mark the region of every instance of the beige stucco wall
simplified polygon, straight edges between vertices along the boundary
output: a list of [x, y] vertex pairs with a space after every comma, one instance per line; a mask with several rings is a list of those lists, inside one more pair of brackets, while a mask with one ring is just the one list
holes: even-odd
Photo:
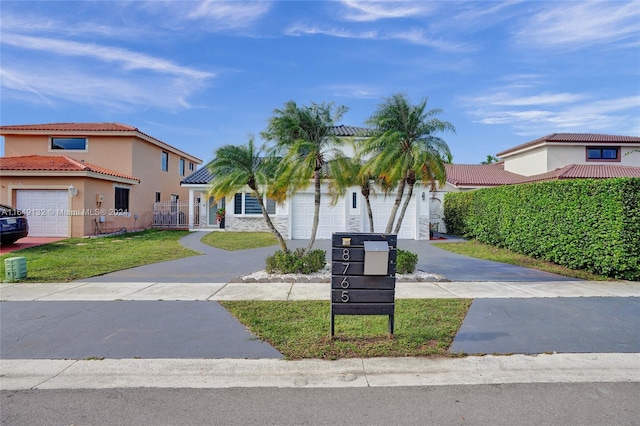
[[[544, 173], [573, 164], [612, 164], [638, 167], [640, 164], [640, 152], [632, 152], [640, 148], [640, 146], [620, 147], [621, 157], [619, 162], [604, 161], [602, 162], [586, 160], [586, 145], [548, 145], [527, 151], [509, 156], [504, 159], [505, 163], [505, 170], [511, 172], [527, 176]], [[594, 146], [610, 146], [604, 142], [590, 145]], [[615, 144], [609, 144], [612, 146], [620, 146]]]
[[[72, 183], [81, 191], [73, 200], [73, 210], [103, 209], [106, 214], [91, 218], [73, 219], [71, 228], [73, 236], [92, 235], [98, 229], [105, 233], [122, 228], [133, 229], [151, 226], [153, 219], [153, 204], [156, 198], [156, 192], [160, 192], [162, 201], [171, 200], [171, 194], [177, 194], [181, 200], [188, 200], [188, 188], [180, 187], [180, 181], [193, 172], [189, 168], [191, 160], [140, 138], [128, 136], [73, 135], [79, 137], [87, 137], [87, 151], [50, 150], [50, 135], [6, 135], [5, 140], [5, 156], [52, 155], [67, 156], [76, 160], [96, 165], [140, 179], [139, 184], [123, 183], [106, 180], [77, 177], [73, 179], [53, 177], [40, 178], [22, 177], [21, 181], [26, 182], [35, 187], [59, 179], [65, 189]], [[130, 188], [129, 215], [119, 215], [114, 211], [115, 199], [115, 186]], [[161, 154], [163, 150], [169, 153], [169, 170], [165, 172], [161, 167]], [[185, 158], [185, 174], [181, 176], [179, 172], [179, 158]], [[101, 194], [105, 197], [102, 203], [96, 203], [96, 194]], [[2, 188], [2, 200], [12, 197]], [[95, 223], [99, 216], [104, 216], [104, 222]]]
[[[66, 216], [69, 222], [69, 232], [68, 237], [79, 237], [93, 235], [99, 232], [107, 233], [115, 231], [124, 227], [130, 230], [142, 227], [140, 223], [135, 222], [133, 214], [121, 215], [114, 211], [115, 198], [114, 193], [114, 182], [98, 179], [76, 176], [3, 176], [0, 180], [0, 203], [16, 207], [16, 190], [67, 190], [71, 184], [78, 189], [78, 195], [69, 198], [67, 212], [54, 212], [58, 215]], [[103, 194], [105, 200], [101, 203], [96, 203], [96, 194]], [[104, 216], [104, 221], [100, 221], [100, 216]]]
[[504, 170], [510, 172], [526, 176], [530, 176], [547, 172], [547, 153], [545, 148], [541, 147], [530, 151], [513, 155], [505, 158], [504, 161]]

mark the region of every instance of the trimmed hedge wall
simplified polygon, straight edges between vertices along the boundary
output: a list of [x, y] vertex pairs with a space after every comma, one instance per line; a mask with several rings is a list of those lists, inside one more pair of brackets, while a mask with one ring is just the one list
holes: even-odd
[[613, 179], [579, 179], [517, 185], [511, 185], [476, 190], [471, 192], [446, 194], [444, 205], [444, 219], [448, 233], [474, 239], [562, 265], [620, 279], [640, 280], [640, 178], [617, 178]]

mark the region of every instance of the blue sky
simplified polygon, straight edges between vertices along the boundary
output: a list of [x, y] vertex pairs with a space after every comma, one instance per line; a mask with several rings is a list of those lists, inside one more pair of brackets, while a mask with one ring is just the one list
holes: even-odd
[[640, 1], [467, 1], [463, 2], [291, 1], [183, 1], [179, 2], [141, 1], [1, 1], [0, 20], [0, 123], [4, 125], [58, 122], [118, 122], [138, 127], [141, 131], [208, 161], [218, 146], [246, 143], [250, 134], [259, 135], [276, 109], [291, 99], [302, 105], [327, 101], [350, 107], [341, 124], [362, 126], [384, 98], [401, 91], [415, 103], [427, 96], [429, 108], [444, 109], [439, 118], [452, 122], [457, 132], [442, 134], [452, 151], [455, 163], [476, 163], [507, 148], [555, 132], [589, 132], [640, 136]]

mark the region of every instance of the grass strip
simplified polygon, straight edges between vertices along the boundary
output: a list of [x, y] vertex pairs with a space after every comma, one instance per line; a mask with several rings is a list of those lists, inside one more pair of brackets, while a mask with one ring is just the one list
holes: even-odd
[[510, 250], [489, 245], [473, 240], [470, 241], [457, 243], [431, 243], [435, 246], [444, 250], [463, 255], [476, 258], [509, 264], [535, 269], [581, 280], [604, 281], [611, 280], [610, 278], [582, 270], [575, 270], [547, 261], [520, 254]]
[[267, 341], [288, 359], [302, 359], [306, 358], [329, 359], [360, 357], [389, 357], [445, 355], [462, 323], [471, 303], [469, 299], [402, 299], [396, 301], [394, 339], [387, 336], [388, 316], [335, 316], [335, 339], [330, 339], [330, 301], [289, 301], [285, 302], [261, 301], [225, 301], [219, 302], [261, 340]]
[[25, 257], [27, 264], [27, 278], [21, 282], [66, 282], [81, 279], [148, 264], [187, 257], [200, 254], [181, 245], [178, 240], [189, 233], [187, 231], [165, 230], [152, 229], [140, 232], [97, 238], [75, 238], [62, 240], [58, 242], [27, 248], [0, 256], [0, 276], [4, 278], [5, 274], [4, 258], [21, 256]]
[[278, 241], [272, 233], [264, 232], [211, 232], [204, 236], [201, 240], [204, 243], [213, 247], [231, 251], [265, 247], [273, 246], [278, 244]]

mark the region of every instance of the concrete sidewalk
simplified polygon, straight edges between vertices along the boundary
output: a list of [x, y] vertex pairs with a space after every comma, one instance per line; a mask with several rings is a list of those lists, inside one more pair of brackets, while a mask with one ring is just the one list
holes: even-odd
[[627, 354], [558, 354], [467, 357], [463, 358], [366, 358], [342, 359], [334, 361], [316, 360], [289, 361], [265, 359], [252, 360], [208, 359], [32, 360], [1, 360], [0, 390], [17, 390], [135, 388], [221, 388], [244, 387], [315, 388], [478, 385], [514, 383], [557, 383], [640, 382], [640, 353]]
[[[416, 386], [519, 383], [640, 382], [640, 354], [635, 351], [628, 353], [605, 350], [592, 353], [572, 353], [500, 356], [491, 355], [462, 357], [342, 359], [335, 361], [313, 360], [289, 361], [278, 359], [235, 359], [165, 358], [147, 357], [143, 359], [0, 359], [0, 390], [42, 389], [88, 389], [146, 387], [150, 388], [309, 387], [332, 387]], [[187, 283], [75, 282], [67, 283], [0, 284], [0, 300], [7, 302], [18, 301], [170, 301], [265, 300], [328, 300], [330, 284], [326, 283]], [[606, 298], [633, 303], [640, 294], [640, 282], [607, 282], [561, 281], [554, 282], [397, 282], [396, 298], [471, 298], [495, 304], [496, 300], [510, 301], [551, 298], [555, 301], [602, 301]], [[480, 335], [473, 330], [465, 331], [463, 324], [462, 343], [467, 340], [477, 344], [477, 337], [487, 338], [489, 329], [482, 328]], [[464, 324], [479, 325], [476, 317], [468, 316]], [[580, 340], [580, 334], [573, 327], [573, 338]], [[637, 330], [632, 323], [625, 327]], [[472, 353], [459, 346], [461, 352]], [[545, 328], [547, 335], [553, 329]], [[497, 353], [493, 350], [484, 353]]]
[[[149, 282], [74, 282], [72, 283], [8, 283], [0, 284], [0, 301], [61, 301], [166, 300], [196, 301], [207, 300], [330, 300], [330, 283], [171, 283]], [[471, 299], [492, 298], [546, 298], [569, 297], [640, 297], [640, 282], [549, 281], [545, 282], [489, 282], [396, 282], [396, 299], [429, 298], [467, 298]]]

